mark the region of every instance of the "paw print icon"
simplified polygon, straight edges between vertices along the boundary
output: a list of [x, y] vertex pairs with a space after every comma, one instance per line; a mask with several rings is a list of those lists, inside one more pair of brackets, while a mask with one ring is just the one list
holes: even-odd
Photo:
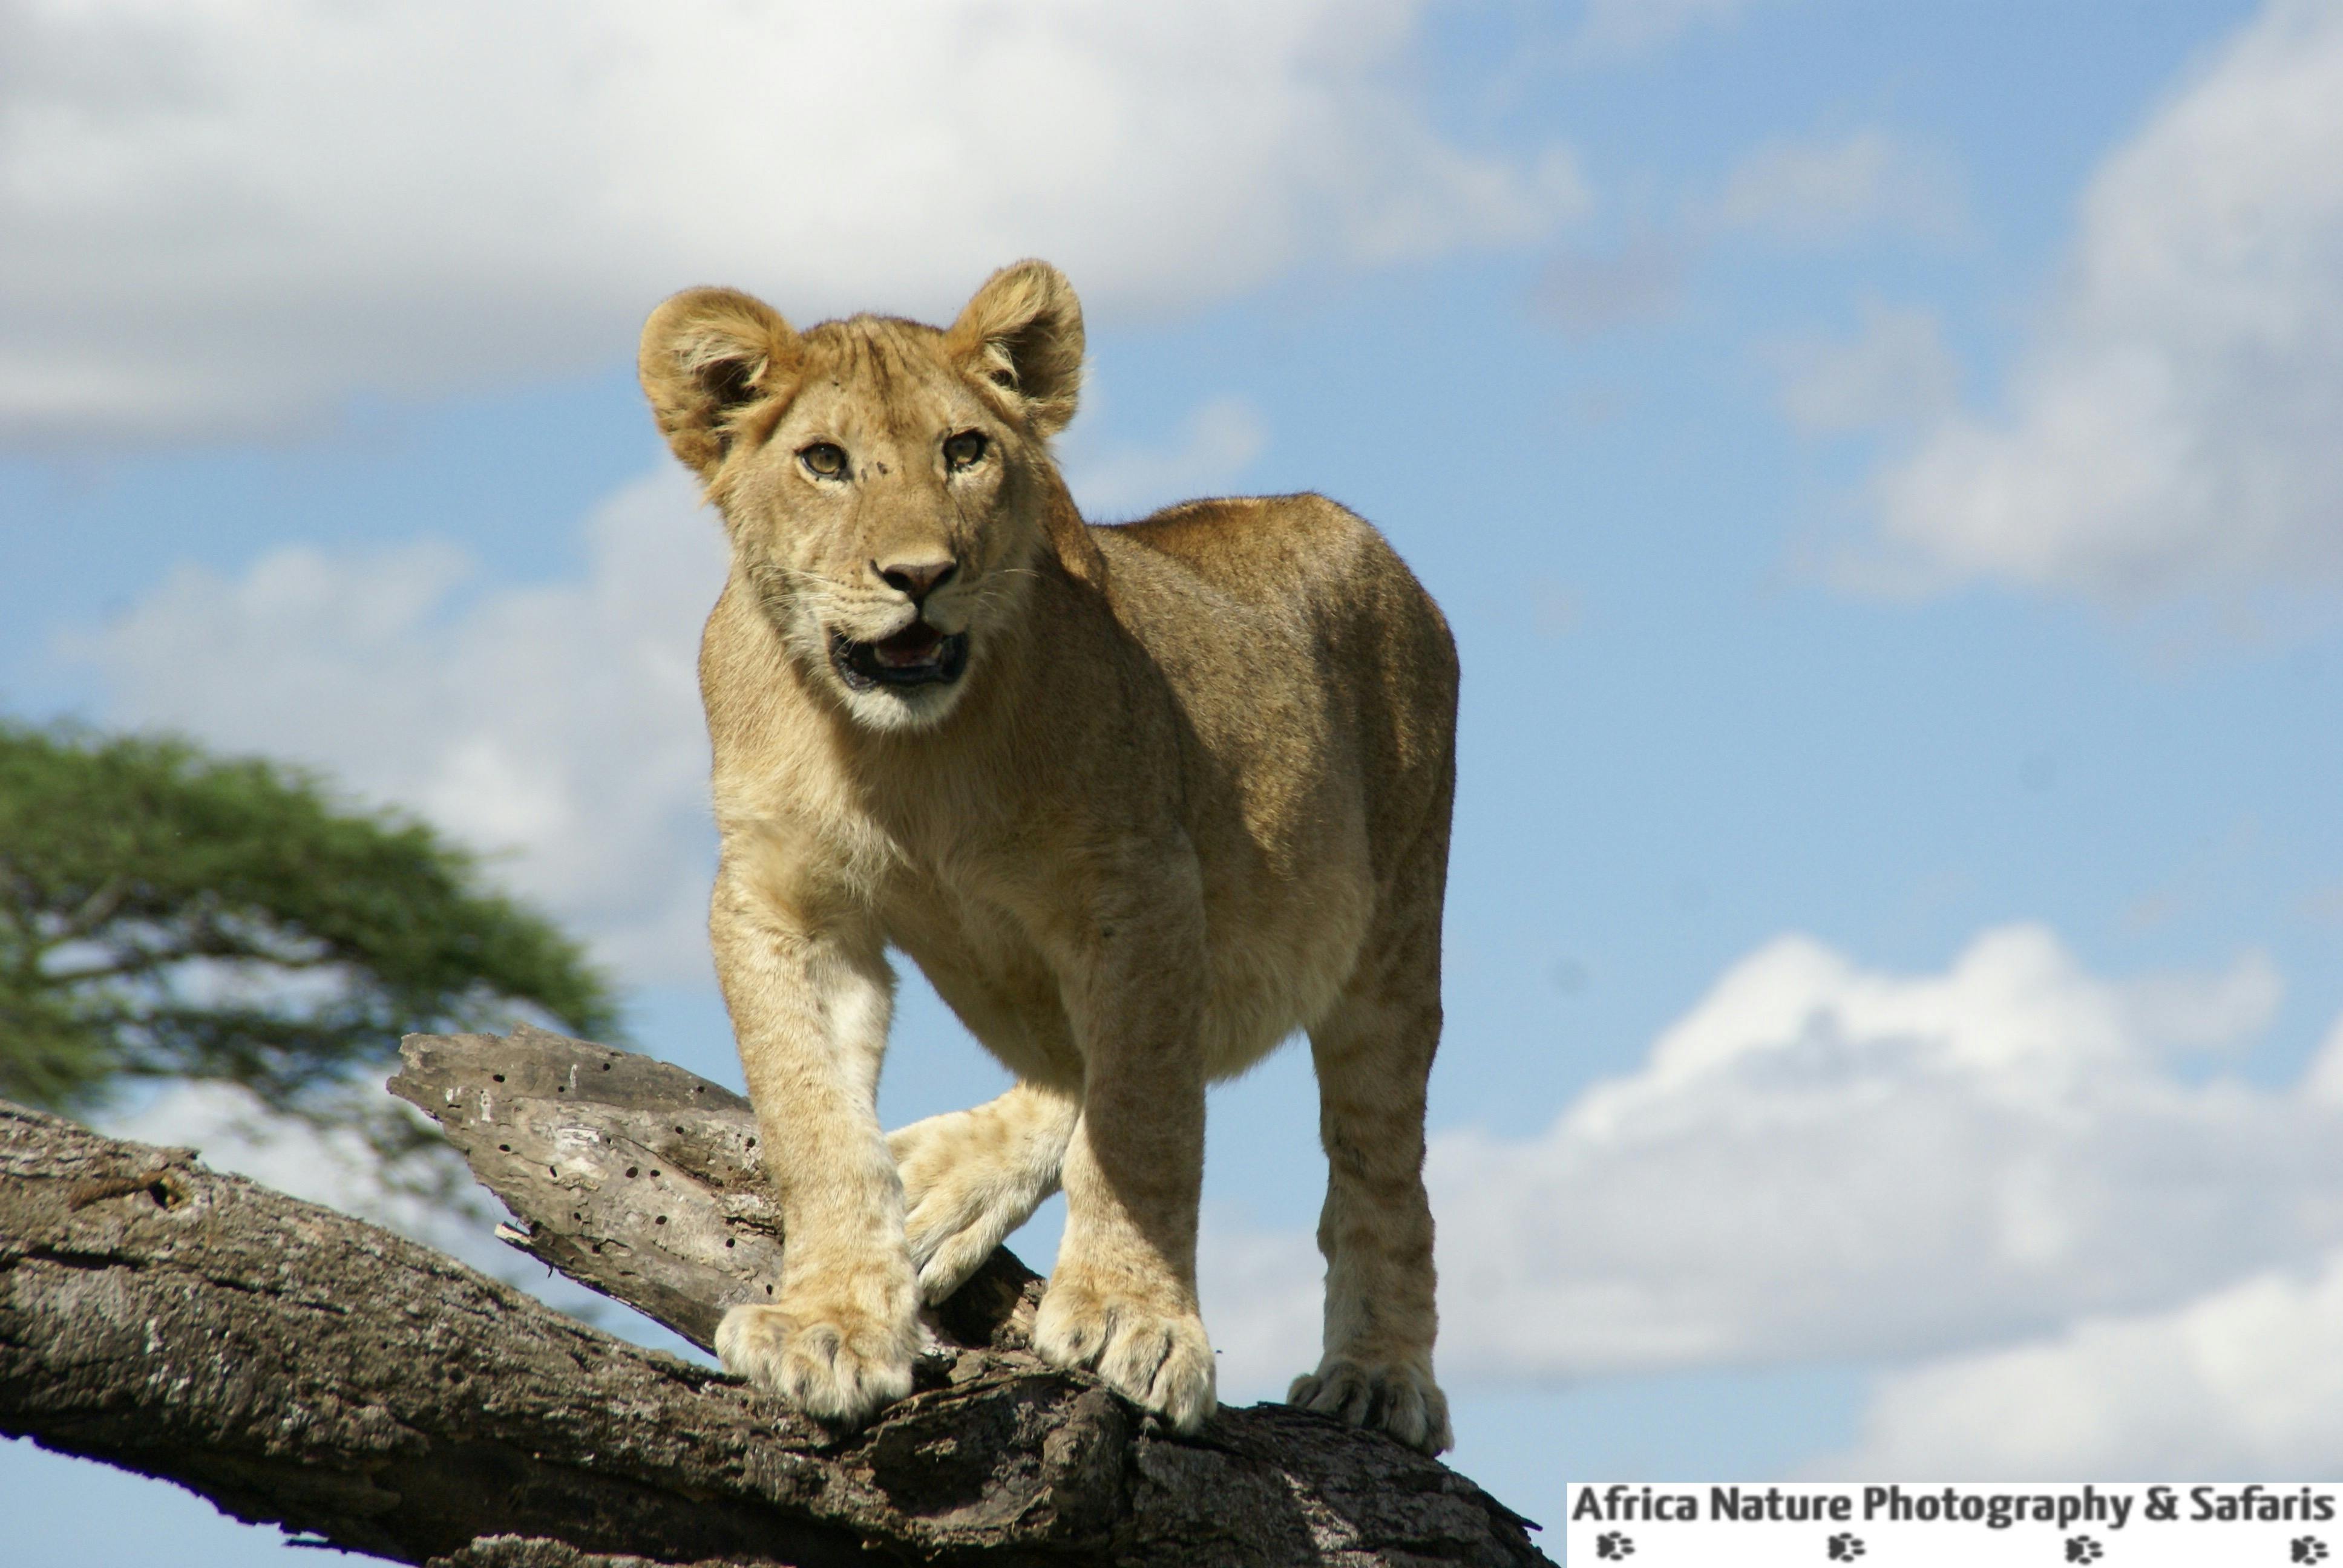
[[1830, 1537], [1826, 1543], [1828, 1560], [1835, 1562], [1851, 1562], [1865, 1554], [1865, 1545], [1862, 1540], [1851, 1533], [1842, 1533]]
[[1622, 1533], [1610, 1532], [1598, 1536], [1595, 1543], [1597, 1558], [1607, 1560], [1624, 1560], [1634, 1553], [1633, 1539]]
[[2102, 1546], [2093, 1538], [2087, 1535], [2068, 1538], [2066, 1543], [2066, 1561], [2070, 1563], [2087, 1563], [2098, 1561], [2104, 1554]]
[[2307, 1536], [2293, 1539], [2290, 1544], [2291, 1562], [2298, 1564], [2314, 1563], [2325, 1561], [2329, 1554], [2326, 1544], [2316, 1537]]

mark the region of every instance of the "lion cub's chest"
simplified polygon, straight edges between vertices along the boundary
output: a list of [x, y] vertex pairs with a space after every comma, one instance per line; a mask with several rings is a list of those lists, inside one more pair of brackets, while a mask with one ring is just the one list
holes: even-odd
[[1081, 1078], [1081, 1058], [1064, 1011], [1059, 977], [1022, 917], [993, 889], [964, 876], [953, 879], [925, 874], [903, 877], [879, 901], [886, 940], [915, 962], [940, 996], [985, 1047], [1021, 1077], [1073, 1084]]
[[[989, 1050], [1020, 1076], [1071, 1084], [1080, 1081], [1082, 1061], [1063, 1000], [1066, 932], [1093, 913], [1068, 896], [1067, 879], [1019, 875], [1020, 856], [994, 879], [961, 863], [949, 878], [925, 870], [901, 878], [878, 902], [887, 940], [919, 965], [945, 1001]], [[1198, 971], [1182, 981], [1202, 1002], [1196, 1046], [1209, 1078], [1239, 1073], [1324, 1010], [1350, 973], [1372, 899], [1355, 867], [1321, 863], [1299, 877], [1263, 876], [1259, 858], [1248, 856], [1243, 876], [1226, 864], [1203, 867], [1205, 944]], [[1169, 878], [1121, 889], [1112, 901], [1127, 909], [1151, 897], [1174, 897]]]

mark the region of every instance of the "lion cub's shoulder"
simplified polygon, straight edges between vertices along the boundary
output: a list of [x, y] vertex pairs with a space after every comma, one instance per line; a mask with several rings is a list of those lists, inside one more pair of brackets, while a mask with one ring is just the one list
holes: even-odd
[[[1271, 708], [1290, 715], [1342, 694], [1334, 705], [1349, 711], [1365, 704], [1384, 715], [1370, 728], [1403, 751], [1446, 752], [1437, 736], [1453, 729], [1459, 672], [1453, 639], [1436, 603], [1379, 531], [1353, 512], [1321, 495], [1276, 496], [1186, 502], [1131, 523], [1090, 528], [1109, 565], [1108, 586], [1118, 615], [1164, 668], [1180, 676], [1192, 718], [1211, 730], [1249, 731]], [[1224, 710], [1227, 726], [1209, 722]]]

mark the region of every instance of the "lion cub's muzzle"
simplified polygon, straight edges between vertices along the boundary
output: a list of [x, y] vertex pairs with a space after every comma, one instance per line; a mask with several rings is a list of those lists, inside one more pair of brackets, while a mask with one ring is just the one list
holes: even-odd
[[852, 690], [869, 691], [882, 687], [909, 687], [953, 684], [961, 677], [967, 666], [969, 639], [966, 633], [944, 634], [922, 619], [915, 619], [909, 627], [884, 638], [870, 642], [855, 642], [836, 629], [830, 633], [830, 649], [832, 664], [841, 680]]

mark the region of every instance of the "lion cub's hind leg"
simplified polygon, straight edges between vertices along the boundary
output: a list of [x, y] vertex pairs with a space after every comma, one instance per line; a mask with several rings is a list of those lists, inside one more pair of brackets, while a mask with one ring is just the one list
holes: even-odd
[[1022, 1082], [991, 1101], [973, 1109], [929, 1118], [888, 1134], [889, 1146], [900, 1171], [907, 1211], [905, 1230], [922, 1301], [931, 1305], [949, 1297], [1059, 1187], [1066, 1150], [1080, 1110], [1076, 1100]]
[[1422, 1177], [1425, 1089], [1441, 1024], [1438, 982], [1439, 910], [1436, 897], [1427, 913], [1403, 930], [1383, 930], [1372, 942], [1343, 997], [1311, 1034], [1331, 1180], [1317, 1237], [1327, 1265], [1322, 1359], [1315, 1372], [1294, 1381], [1287, 1402], [1385, 1432], [1411, 1447], [1435, 1453], [1453, 1446], [1446, 1402], [1433, 1375], [1432, 1353], [1436, 1326], [1432, 1217]]

